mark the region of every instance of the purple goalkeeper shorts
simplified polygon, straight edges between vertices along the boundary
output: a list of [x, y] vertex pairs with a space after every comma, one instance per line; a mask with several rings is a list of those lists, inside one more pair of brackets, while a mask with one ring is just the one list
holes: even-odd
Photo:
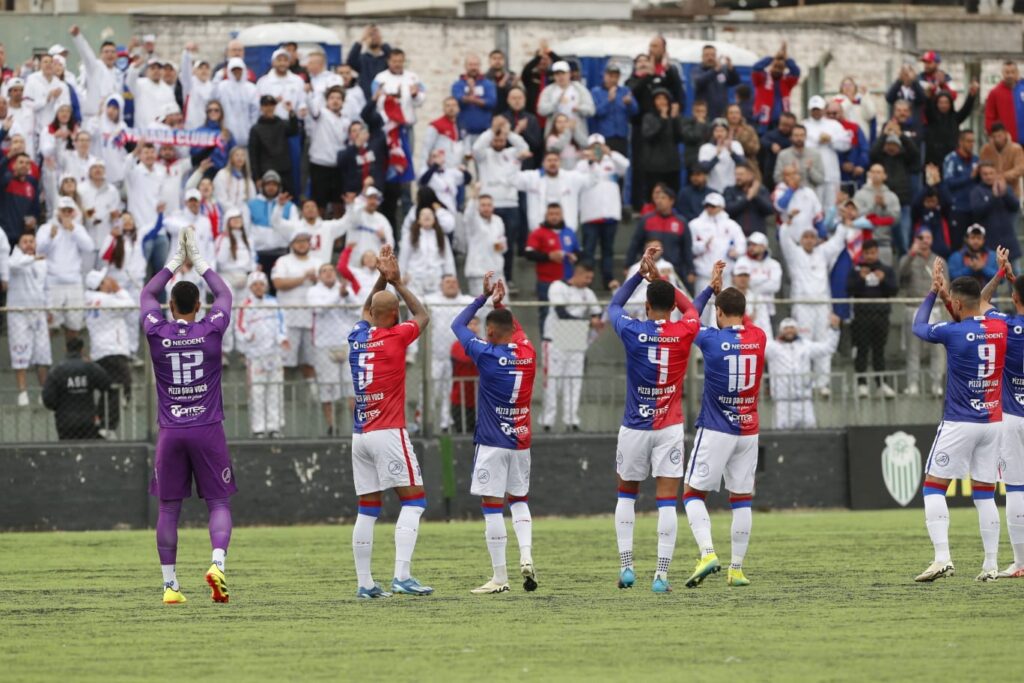
[[234, 480], [234, 475], [222, 423], [217, 423], [185, 428], [164, 428], [159, 431], [157, 442], [153, 475], [149, 489], [150, 494], [162, 500], [178, 500], [191, 497], [193, 477], [195, 481], [198, 495], [202, 498], [223, 498], [233, 495], [237, 490]]

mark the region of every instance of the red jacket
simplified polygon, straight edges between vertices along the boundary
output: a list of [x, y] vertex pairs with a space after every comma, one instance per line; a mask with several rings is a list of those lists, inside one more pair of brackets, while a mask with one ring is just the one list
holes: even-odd
[[799, 74], [786, 73], [777, 83], [767, 69], [751, 71], [751, 80], [755, 90], [753, 109], [755, 118], [758, 124], [766, 125], [770, 123], [775, 105], [775, 89], [780, 88], [782, 97], [782, 111], [791, 111], [790, 102], [790, 94], [792, 90], [799, 82]]
[[1021, 84], [1011, 87], [1006, 85], [1004, 81], [1000, 81], [989, 93], [985, 103], [985, 115], [984, 126], [987, 133], [991, 132], [992, 125], [997, 122], [1002, 122], [1013, 141], [1020, 142], [1018, 124], [1017, 91], [1021, 89]]
[[478, 371], [473, 361], [466, 353], [460, 341], [455, 341], [450, 350], [453, 383], [450, 398], [451, 405], [464, 405], [468, 408], [475, 408], [476, 402], [476, 386], [477, 382], [466, 379], [478, 376]]

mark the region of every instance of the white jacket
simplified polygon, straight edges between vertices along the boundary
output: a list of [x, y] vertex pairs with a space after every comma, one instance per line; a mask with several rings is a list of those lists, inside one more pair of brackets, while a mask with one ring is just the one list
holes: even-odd
[[596, 110], [592, 95], [582, 83], [577, 81], [570, 81], [569, 85], [563, 90], [559, 85], [552, 81], [542, 90], [537, 102], [537, 114], [547, 119], [544, 133], [545, 137], [550, 134], [555, 115], [559, 113], [564, 114], [576, 123], [572, 130], [572, 135], [577, 147], [581, 148], [587, 147], [588, 132], [587, 119], [595, 114]]
[[591, 171], [585, 172], [561, 170], [556, 177], [543, 173], [542, 169], [527, 171], [517, 171], [508, 176], [507, 181], [512, 187], [527, 194], [527, 210], [528, 230], [532, 232], [538, 228], [543, 221], [547, 205], [551, 203], [559, 203], [563, 210], [563, 219], [566, 225], [575, 231], [579, 224], [579, 199], [582, 191], [595, 185], [598, 179], [597, 175]]
[[[124, 120], [124, 99], [119, 95], [112, 95], [102, 99], [100, 115], [88, 119], [83, 126], [90, 133], [92, 140], [91, 151], [104, 161], [106, 169], [106, 178], [109, 183], [120, 186], [124, 179], [126, 160], [128, 155], [122, 135], [127, 129]], [[119, 117], [118, 121], [111, 121], [106, 115], [106, 104], [114, 100], [118, 104]]]
[[[79, 223], [75, 223], [70, 232], [58, 224], [47, 222], [36, 231], [37, 253], [46, 256], [48, 284], [82, 284], [82, 273], [83, 259], [92, 258], [96, 246], [85, 228]], [[51, 229], [56, 224], [56, 235], [51, 238]]]
[[[786, 208], [780, 206], [780, 200], [788, 188], [784, 183], [779, 183], [773, 194], [773, 204], [780, 217], [780, 239], [784, 233], [793, 241], [799, 241], [801, 235], [808, 230], [816, 230], [815, 223], [822, 214], [822, 206], [817, 193], [809, 187], [803, 186], [797, 189]], [[796, 214], [792, 215], [795, 210]]]
[[289, 117], [289, 112], [285, 105], [286, 101], [292, 104], [292, 109], [296, 115], [301, 117], [307, 108], [306, 103], [305, 84], [301, 77], [289, 71], [280, 77], [273, 69], [258, 79], [256, 89], [259, 96], [269, 95], [276, 98], [280, 98], [274, 112], [277, 117], [287, 121]]
[[528, 143], [519, 135], [511, 131], [507, 136], [508, 146], [502, 150], [495, 150], [491, 145], [494, 133], [489, 129], [477, 137], [473, 145], [473, 153], [481, 186], [481, 194], [491, 195], [496, 208], [518, 208], [518, 191], [508, 182], [508, 178], [520, 170], [519, 154], [529, 151]]
[[121, 267], [116, 266], [112, 260], [117, 238], [109, 233], [102, 242], [99, 253], [102, 260], [107, 263], [107, 274], [116, 280], [120, 287], [134, 294], [140, 292], [145, 283], [147, 263], [143, 248], [141, 236], [134, 240], [125, 235], [124, 242], [124, 257]]
[[363, 253], [369, 250], [376, 254], [385, 243], [395, 247], [394, 232], [389, 220], [379, 211], [371, 213], [364, 211], [365, 201], [360, 194], [353, 204], [348, 206], [342, 220], [344, 224], [344, 233], [347, 237], [346, 245], [352, 245], [351, 264], [358, 264]]
[[[774, 298], [781, 288], [782, 276], [782, 268], [780, 263], [766, 253], [762, 259], [753, 259], [745, 255], [737, 259], [734, 268], [744, 264], [750, 271], [750, 282], [747, 297], [747, 308], [748, 312], [758, 325], [771, 337], [770, 318], [775, 312]], [[767, 323], [768, 327], [761, 323]]]
[[193, 73], [194, 69], [192, 55], [188, 50], [183, 50], [179, 71], [179, 81], [181, 85], [185, 111], [184, 128], [193, 129], [204, 125], [207, 119], [206, 114], [206, 105], [212, 98], [216, 85], [212, 77], [206, 81], [202, 81], [196, 78]]
[[313, 103], [305, 120], [307, 133], [309, 140], [309, 161], [314, 164], [333, 168], [337, 167], [337, 155], [348, 145], [348, 131], [351, 121], [340, 112], [336, 114], [318, 103], [323, 101], [322, 96], [319, 100], [313, 99]]
[[508, 248], [504, 224], [500, 216], [494, 213], [488, 222], [479, 215], [477, 199], [470, 199], [467, 203], [463, 218], [466, 235], [467, 251], [464, 266], [464, 275], [468, 278], [481, 278], [488, 272], [501, 273], [504, 265], [504, 255]]
[[422, 148], [422, 158], [419, 165], [424, 168], [428, 165], [431, 154], [436, 150], [443, 150], [445, 154], [445, 166], [450, 167], [456, 167], [465, 163], [466, 147], [466, 141], [461, 138], [457, 140], [452, 140], [449, 136], [440, 134], [435, 126], [427, 125]]
[[[125, 160], [124, 175], [128, 211], [132, 214], [139, 229], [144, 232], [155, 226], [157, 219], [157, 206], [163, 191], [163, 186], [167, 179], [166, 166], [155, 161], [151, 169], [147, 168], [137, 160], [136, 156], [128, 155]], [[167, 206], [166, 211], [175, 211], [178, 206]]]
[[829, 277], [831, 269], [841, 252], [845, 249], [847, 229], [840, 225], [827, 241], [818, 245], [809, 253], [786, 234], [780, 233], [779, 240], [791, 282], [790, 296], [798, 298], [818, 300], [830, 298], [831, 294]]
[[[375, 95], [379, 89], [383, 89], [386, 95], [398, 96], [402, 112], [407, 126], [413, 126], [416, 122], [416, 110], [423, 105], [426, 99], [426, 92], [425, 87], [415, 73], [405, 69], [402, 74], [395, 74], [386, 69], [374, 77], [371, 87], [371, 95]], [[384, 97], [378, 100], [378, 111], [384, 116]], [[418, 91], [415, 97], [412, 93], [412, 86], [417, 86]]]
[[212, 99], [220, 100], [223, 110], [225, 127], [229, 130], [237, 145], [245, 147], [248, 143], [250, 131], [259, 116], [258, 95], [256, 85], [248, 81], [244, 71], [241, 78], [236, 80], [232, 73], [227, 78], [215, 81]]
[[212, 228], [209, 218], [201, 213], [193, 214], [186, 208], [165, 217], [164, 228], [168, 234], [172, 247], [177, 244], [180, 231], [186, 227], [190, 226], [194, 227], [200, 253], [206, 261], [208, 265], [216, 270], [216, 253]]
[[765, 352], [765, 359], [770, 380], [771, 396], [775, 399], [811, 399], [814, 376], [812, 369], [812, 360], [832, 355], [837, 348], [840, 335], [838, 330], [829, 327], [827, 340], [816, 342], [799, 336], [792, 342], [783, 342], [773, 338], [769, 332]]
[[250, 177], [244, 174], [236, 177], [230, 167], [226, 167], [219, 170], [213, 179], [214, 191], [214, 199], [226, 210], [233, 208], [242, 211], [244, 215], [248, 210], [248, 201], [257, 195], [255, 184]]
[[220, 275], [237, 291], [244, 288], [246, 277], [255, 269], [256, 261], [255, 250], [248, 247], [242, 237], [245, 229], [237, 231], [241, 234], [236, 235], [236, 247], [234, 257], [231, 252], [231, 241], [229, 232], [225, 230], [220, 233], [215, 242], [216, 262], [215, 271]]
[[107, 67], [97, 56], [83, 34], [79, 33], [71, 39], [77, 50], [86, 74], [86, 87], [85, 95], [81, 102], [83, 118], [103, 115], [103, 104], [109, 95], [119, 94], [123, 91], [124, 75], [116, 66]]
[[465, 182], [465, 176], [463, 171], [457, 168], [446, 167], [433, 173], [426, 185], [434, 191], [438, 199], [448, 211], [453, 213], [457, 211], [457, 196], [459, 189]]
[[399, 250], [399, 266], [402, 274], [418, 292], [424, 295], [439, 290], [441, 278], [445, 275], [457, 275], [451, 245], [442, 234], [443, 253], [439, 251], [435, 231], [440, 230], [439, 226], [433, 230], [422, 230], [418, 246], [413, 246], [411, 239], [411, 229], [403, 233]]
[[33, 161], [36, 160], [37, 139], [36, 116], [30, 102], [23, 101], [22, 105], [16, 108], [8, 104], [8, 115], [12, 120], [12, 127], [6, 132], [8, 138], [18, 134], [22, 135], [25, 140], [25, 151]]
[[134, 106], [134, 129], [139, 130], [151, 128], [161, 114], [164, 107], [171, 104], [177, 105], [174, 89], [162, 80], [154, 82], [146, 75], [140, 75], [140, 69], [146, 66], [133, 65], [128, 68], [126, 75], [126, 83], [133, 96]]
[[301, 227], [311, 233], [309, 257], [315, 262], [316, 268], [325, 263], [332, 263], [334, 241], [346, 234], [347, 223], [343, 219], [331, 220], [318, 219], [311, 225], [299, 213], [293, 213], [294, 219], [286, 219], [282, 217], [283, 210], [278, 203], [271, 215], [272, 227], [290, 244], [292, 234]]
[[717, 157], [717, 161], [708, 174], [707, 181], [707, 186], [718, 193], [723, 193], [726, 188], [735, 184], [735, 173], [736, 163], [732, 155], [743, 156], [743, 149], [739, 142], [733, 140], [729, 147], [719, 151], [717, 145], [711, 141], [701, 145], [698, 151], [698, 162], [708, 162]]
[[109, 235], [113, 224], [112, 213], [121, 211], [122, 205], [120, 193], [116, 187], [107, 181], [97, 188], [90, 180], [79, 184], [79, 196], [81, 200], [81, 206], [84, 213], [83, 223], [96, 246], [102, 244]]
[[9, 259], [10, 277], [7, 295], [7, 306], [42, 307], [46, 305], [46, 292], [47, 264], [45, 259], [38, 259], [33, 255], [25, 254], [17, 245], [11, 253]]
[[455, 334], [451, 331], [451, 326], [454, 320], [475, 297], [460, 293], [453, 297], [447, 297], [440, 290], [423, 296], [423, 302], [428, 308], [431, 318], [430, 332], [431, 338], [430, 352], [434, 359], [450, 359], [451, 346], [456, 340]]
[[579, 161], [575, 169], [580, 172], [594, 172], [597, 177], [597, 183], [582, 190], [580, 200], [580, 224], [612, 219], [617, 222], [621, 220], [622, 208], [622, 200], [617, 178], [623, 177], [631, 162], [620, 153], [613, 151], [608, 155], [603, 157], [600, 162], [591, 163], [585, 160]]
[[250, 293], [242, 302], [235, 321], [236, 339], [240, 351], [250, 359], [273, 356], [280, 358], [280, 345], [287, 337], [282, 309], [277, 308], [278, 303], [274, 296], [267, 295], [260, 299]]
[[[803, 121], [807, 134], [807, 147], [818, 150], [822, 158], [825, 183], [836, 183], [840, 181], [841, 175], [838, 154], [849, 150], [852, 143], [852, 137], [850, 131], [846, 130], [838, 121], [823, 116], [819, 121], [809, 117]], [[827, 143], [819, 143], [822, 134], [827, 134], [832, 139]]]
[[131, 354], [125, 312], [137, 304], [127, 290], [121, 289], [114, 293], [107, 293], [95, 290], [86, 291], [85, 304], [88, 308], [85, 317], [90, 339], [90, 358], [95, 361], [110, 356], [128, 356]]
[[[40, 70], [31, 74], [26, 78], [24, 90], [24, 101], [30, 104], [35, 114], [36, 134], [40, 133], [44, 130], [53, 122], [58, 108], [62, 105], [71, 103], [70, 91], [67, 83], [54, 76], [48, 82]], [[62, 92], [52, 100], [48, 100], [50, 92], [58, 87]]]
[[[312, 308], [312, 327], [313, 345], [317, 348], [343, 347], [347, 345], [347, 338], [352, 329], [361, 318], [360, 300], [350, 289], [346, 289], [346, 294], [342, 297], [338, 283], [329, 289], [322, 282], [318, 282], [306, 292], [308, 304], [317, 308]], [[333, 305], [348, 304], [348, 308], [325, 308]]]
[[746, 238], [740, 226], [723, 210], [713, 217], [705, 211], [689, 223], [692, 240], [692, 249], [694, 257], [694, 267], [696, 275], [703, 278], [710, 278], [715, 263], [720, 260], [727, 261], [726, 278], [732, 271], [732, 260], [729, 256], [730, 250], [742, 255], [746, 250]]

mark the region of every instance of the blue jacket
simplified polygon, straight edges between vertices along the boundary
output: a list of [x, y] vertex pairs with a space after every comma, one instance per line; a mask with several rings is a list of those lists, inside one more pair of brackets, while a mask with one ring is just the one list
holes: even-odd
[[961, 214], [970, 211], [970, 197], [972, 188], [976, 183], [976, 179], [972, 175], [972, 168], [978, 164], [979, 160], [978, 155], [972, 155], [970, 160], [964, 159], [956, 150], [946, 156], [943, 162], [942, 169], [943, 184], [952, 196], [952, 210]]
[[[15, 180], [6, 157], [0, 157], [0, 226], [6, 234], [11, 247], [15, 245], [25, 229], [24, 219], [28, 216], [35, 217], [38, 225], [40, 219], [39, 186], [37, 180], [28, 174], [23, 180]], [[4, 138], [2, 129], [0, 129], [0, 139]]]
[[[589, 119], [588, 123], [590, 132], [600, 134], [606, 138], [628, 138], [630, 130], [630, 119], [639, 112], [638, 104], [627, 87], [617, 86], [614, 102], [608, 100], [608, 90], [603, 87], [596, 87], [590, 90], [595, 106], [595, 115]], [[631, 94], [631, 99], [628, 105], [622, 102], [626, 94]]]
[[994, 249], [999, 246], [1008, 248], [1011, 261], [1020, 258], [1022, 252], [1014, 230], [1016, 218], [1019, 213], [1019, 202], [1012, 190], [1007, 188], [1002, 196], [996, 196], [991, 187], [979, 183], [971, 190], [970, 204], [973, 221], [986, 227], [985, 244], [987, 249]]
[[698, 188], [687, 182], [683, 186], [678, 195], [675, 204], [675, 209], [685, 218], [687, 222], [691, 221], [701, 214], [704, 209], [704, 200], [708, 194], [713, 193], [712, 189], [706, 186]]
[[[213, 164], [213, 172], [218, 171], [226, 166], [230, 152], [236, 144], [234, 138], [229, 135], [229, 137], [226, 143], [220, 147], [194, 147], [190, 148], [190, 155], [192, 159], [193, 166], [198, 167], [199, 163], [205, 158], [209, 158]], [[204, 125], [195, 130], [217, 134], [221, 133], [221, 126], [207, 121]]]
[[350, 67], [358, 73], [358, 84], [364, 92], [367, 102], [372, 100], [371, 86], [374, 78], [378, 73], [387, 69], [387, 62], [391, 49], [389, 44], [385, 43], [381, 46], [382, 53], [379, 57], [369, 53], [364, 53], [362, 49], [362, 43], [357, 41], [353, 43], [348, 55], [346, 62]]
[[724, 116], [729, 100], [729, 88], [740, 84], [741, 80], [737, 71], [733, 68], [727, 71], [722, 67], [716, 64], [714, 68], [708, 69], [698, 63], [691, 71], [695, 94], [695, 100], [704, 99], [708, 106], [708, 120]]
[[[487, 79], [482, 74], [475, 82], [474, 92], [469, 92], [468, 84], [464, 75], [452, 85], [451, 92], [452, 97], [459, 101], [460, 110], [457, 121], [460, 128], [473, 135], [482, 133], [490, 128], [492, 119], [497, 101], [497, 93], [494, 82]], [[463, 96], [474, 95], [483, 99], [484, 105], [463, 102]]]
[[979, 282], [985, 284], [994, 277], [997, 271], [995, 250], [983, 249], [984, 259], [979, 270], [974, 269], [967, 263], [967, 256], [970, 252], [966, 244], [962, 249], [952, 254], [948, 260], [950, 278], [954, 280], [958, 277], [971, 276], [977, 278]]

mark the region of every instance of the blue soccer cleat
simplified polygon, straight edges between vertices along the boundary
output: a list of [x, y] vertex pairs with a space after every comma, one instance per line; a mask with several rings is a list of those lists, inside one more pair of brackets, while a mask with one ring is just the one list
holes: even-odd
[[433, 588], [421, 585], [413, 576], [408, 579], [400, 582], [396, 577], [392, 582], [392, 593], [398, 594], [421, 595], [429, 595], [435, 592]]
[[635, 582], [635, 571], [631, 568], [623, 568], [621, 571], [617, 586], [621, 589], [625, 589], [632, 588]]
[[672, 592], [672, 590], [667, 577], [664, 578], [656, 576], [653, 581], [651, 590], [655, 593], [667, 593]]
[[362, 587], [358, 588], [356, 597], [360, 599], [390, 598], [392, 594], [384, 591], [379, 584], [375, 583], [373, 587], [367, 589]]

